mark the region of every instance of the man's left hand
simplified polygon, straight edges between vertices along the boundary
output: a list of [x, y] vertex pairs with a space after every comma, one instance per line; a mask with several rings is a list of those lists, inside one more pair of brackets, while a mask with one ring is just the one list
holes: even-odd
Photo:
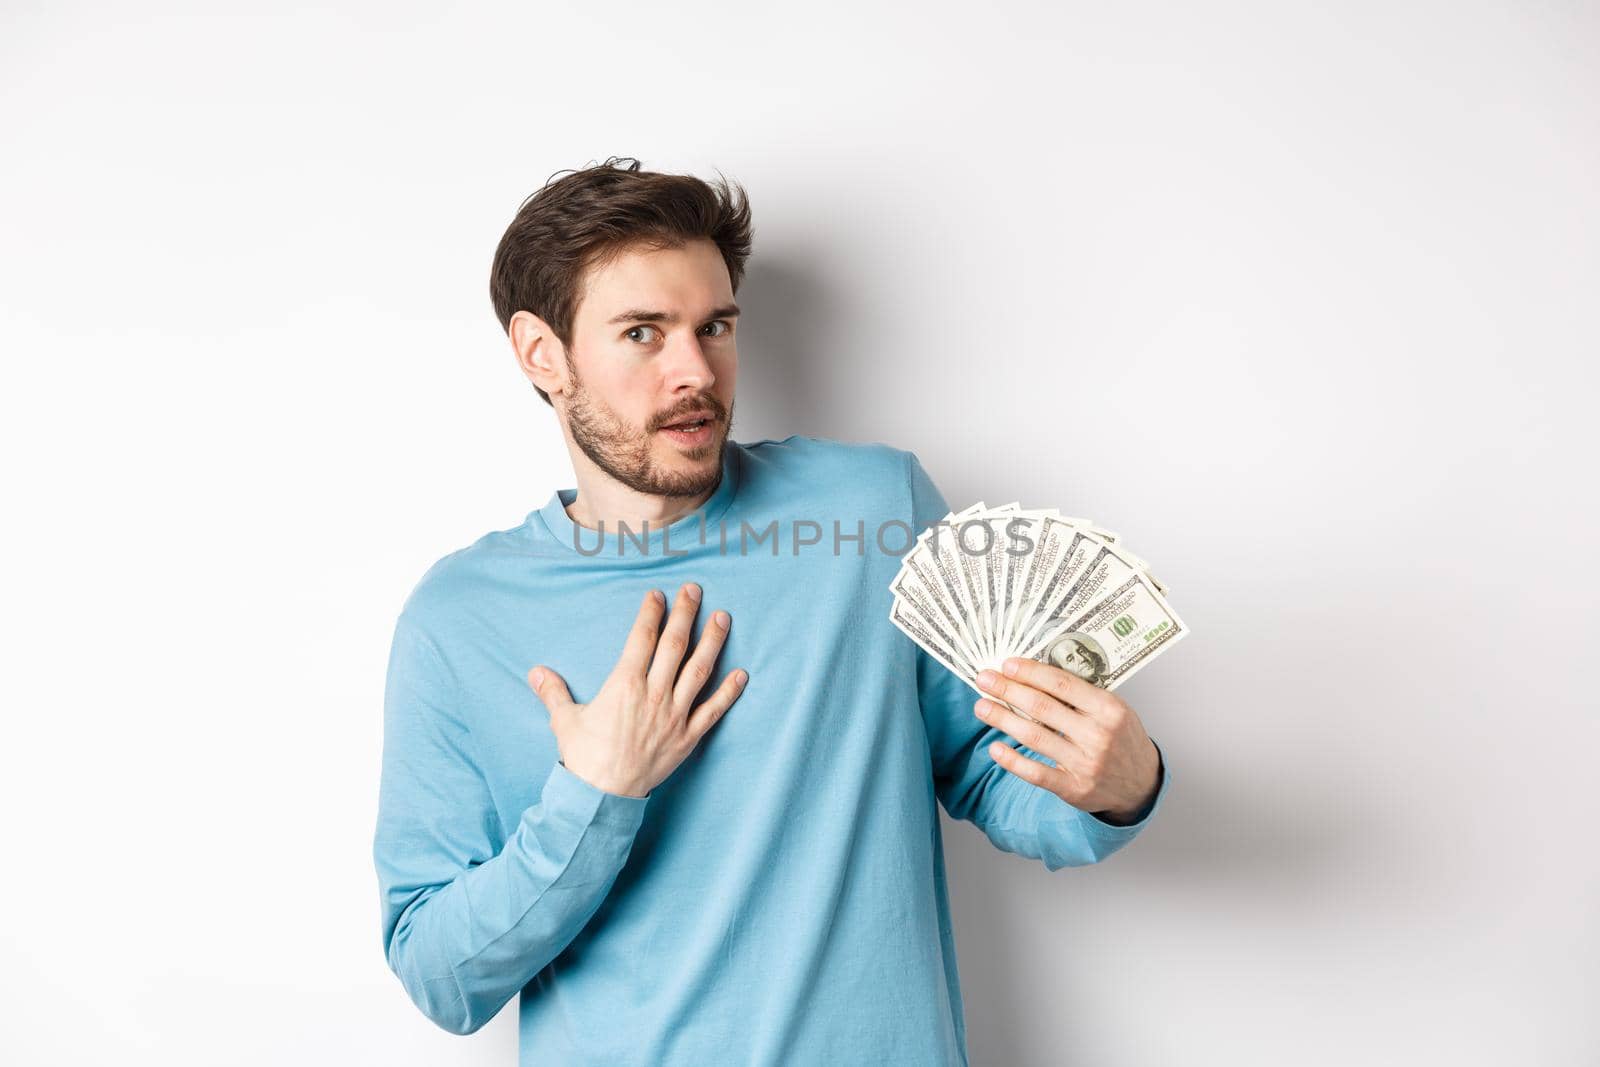
[[1032, 722], [993, 700], [979, 699], [973, 707], [979, 719], [1056, 761], [1053, 768], [997, 740], [990, 746], [991, 757], [1008, 771], [1110, 824], [1125, 825], [1133, 822], [1152, 800], [1160, 784], [1160, 756], [1136, 713], [1121, 698], [1057, 666], [1030, 659], [1010, 658], [1003, 663], [1004, 675], [985, 670], [977, 676], [978, 687], [1024, 712]]

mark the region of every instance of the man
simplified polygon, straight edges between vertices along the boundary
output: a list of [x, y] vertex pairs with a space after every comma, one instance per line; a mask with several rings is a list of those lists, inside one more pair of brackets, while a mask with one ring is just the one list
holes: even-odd
[[888, 623], [889, 585], [912, 535], [943, 517], [949, 507], [912, 452], [798, 436], [740, 444], [730, 437], [738, 363], [736, 294], [752, 237], [744, 193], [614, 159], [552, 181], [523, 205], [496, 250], [491, 295], [521, 369], [561, 422], [577, 481], [513, 528], [490, 533], [432, 566], [409, 595], [396, 623], [387, 679], [382, 783], [375, 843], [387, 959], [413, 1001], [441, 1028], [470, 1034], [519, 992], [523, 1064], [965, 1064], [967, 1056], [937, 806], [978, 825], [999, 848], [1042, 860], [1050, 870], [1102, 860], [1138, 834], [1166, 789], [1160, 754], [1124, 701], [1050, 664], [1025, 660], [1011, 677], [984, 677], [984, 687], [1038, 722], [981, 699]]

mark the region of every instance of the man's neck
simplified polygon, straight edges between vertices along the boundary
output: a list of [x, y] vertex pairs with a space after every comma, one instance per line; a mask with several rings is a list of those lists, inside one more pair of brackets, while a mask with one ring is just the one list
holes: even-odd
[[661, 529], [698, 508], [715, 493], [717, 485], [693, 496], [667, 496], [638, 492], [624, 485], [599, 468], [579, 450], [574, 449], [574, 472], [577, 483], [577, 496], [564, 510], [575, 524], [593, 530], [602, 529], [615, 533], [625, 524], [629, 531], [653, 530]]

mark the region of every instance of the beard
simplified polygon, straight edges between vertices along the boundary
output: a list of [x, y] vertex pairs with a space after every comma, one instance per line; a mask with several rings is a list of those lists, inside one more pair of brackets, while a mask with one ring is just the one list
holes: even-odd
[[[605, 405], [587, 392], [569, 363], [572, 375], [567, 408], [568, 423], [575, 443], [593, 463], [612, 478], [638, 493], [671, 497], [691, 497], [711, 492], [719, 484], [722, 473], [722, 454], [731, 429], [733, 403], [725, 406], [715, 397], [705, 393], [651, 419], [642, 430], [634, 430]], [[716, 459], [699, 469], [680, 471], [666, 470], [652, 458], [656, 430], [673, 423], [692, 410], [709, 410], [715, 414], [712, 439], [705, 445], [681, 454], [691, 461]]]

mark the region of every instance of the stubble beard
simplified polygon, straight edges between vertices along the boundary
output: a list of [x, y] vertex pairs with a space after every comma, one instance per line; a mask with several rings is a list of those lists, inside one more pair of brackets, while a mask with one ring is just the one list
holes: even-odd
[[725, 409], [716, 398], [704, 394], [697, 405], [712, 408], [719, 416], [713, 426], [715, 439], [696, 451], [681, 453], [693, 461], [716, 455], [719, 461], [694, 471], [664, 471], [653, 461], [652, 452], [655, 435], [651, 428], [636, 432], [607, 407], [590, 396], [573, 369], [567, 407], [568, 422], [575, 443], [594, 464], [618, 482], [639, 493], [671, 497], [694, 497], [713, 490], [720, 481], [722, 469], [721, 457], [732, 428], [733, 402]]

